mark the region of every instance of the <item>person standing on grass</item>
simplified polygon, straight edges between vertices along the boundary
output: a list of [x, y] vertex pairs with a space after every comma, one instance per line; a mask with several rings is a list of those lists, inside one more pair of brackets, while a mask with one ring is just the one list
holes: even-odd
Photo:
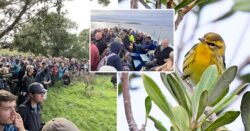
[[28, 65], [26, 68], [26, 72], [22, 80], [21, 93], [21, 94], [18, 99], [18, 104], [22, 104], [25, 100], [27, 96], [28, 91], [28, 87], [35, 81], [33, 76], [34, 68], [32, 65]]
[[23, 126], [23, 121], [20, 115], [15, 111], [16, 103], [16, 96], [7, 91], [3, 90], [0, 90], [0, 130], [3, 131], [25, 131], [24, 124]]
[[66, 69], [64, 63], [65, 62], [62, 62], [58, 70], [58, 76], [59, 80], [62, 79], [63, 76]]
[[44, 100], [44, 95], [47, 91], [48, 90], [44, 89], [43, 85], [39, 83], [35, 82], [36, 83], [32, 83], [29, 87], [29, 91], [28, 89], [29, 94], [29, 98], [22, 104], [18, 107], [18, 111], [20, 114], [23, 120], [25, 128], [30, 131], [39, 131], [42, 129], [43, 125], [42, 123], [40, 109], [41, 111], [41, 104]]
[[63, 79], [63, 84], [67, 86], [71, 83], [71, 80], [70, 79], [68, 70], [66, 70], [62, 79]]
[[49, 73], [49, 69], [47, 68], [45, 68], [42, 72], [38, 73], [35, 79], [35, 82], [37, 82], [41, 83], [44, 87], [45, 89], [49, 89], [48, 88], [52, 81], [51, 79], [51, 75]]

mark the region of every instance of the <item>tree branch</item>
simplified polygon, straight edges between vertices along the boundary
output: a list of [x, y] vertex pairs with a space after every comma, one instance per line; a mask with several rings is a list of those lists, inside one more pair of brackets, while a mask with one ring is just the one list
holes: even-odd
[[27, 11], [28, 7], [28, 5], [29, 5], [31, 1], [30, 0], [26, 0], [25, 3], [25, 4], [22, 9], [18, 16], [16, 18], [12, 23], [11, 25], [6, 28], [2, 33], [1, 31], [0, 38], [0, 39], [10, 31], [14, 28], [14, 27], [21, 19], [21, 18], [26, 11]]
[[161, 9], [161, 7], [162, 1], [160, 0], [156, 0], [156, 9]]
[[135, 121], [133, 117], [131, 106], [131, 103], [129, 89], [129, 84], [128, 73], [122, 73], [121, 79], [122, 83], [122, 89], [124, 102], [125, 112], [128, 124], [130, 131], [139, 131], [139, 130]]
[[183, 19], [184, 16], [197, 4], [195, 0], [194, 2], [193, 2], [186, 6], [182, 8], [178, 11], [178, 15], [176, 20], [175, 23], [175, 29], [176, 31], [180, 23]]
[[167, 5], [166, 5], [168, 9], [172, 9], [173, 8], [172, 4], [173, 6], [173, 0], [169, 0], [167, 3]]
[[131, 0], [131, 4], [130, 2], [131, 6], [131, 9], [138, 9], [138, 0]]
[[139, 3], [140, 1], [142, 5], [147, 9], [151, 9], [151, 7], [143, 0], [139, 0]]

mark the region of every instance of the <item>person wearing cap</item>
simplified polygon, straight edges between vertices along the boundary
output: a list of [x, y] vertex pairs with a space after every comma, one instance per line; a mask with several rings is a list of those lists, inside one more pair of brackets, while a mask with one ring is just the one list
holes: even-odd
[[23, 120], [26, 130], [33, 131], [40, 131], [42, 128], [42, 123], [40, 110], [41, 108], [41, 104], [44, 100], [44, 95], [47, 91], [48, 90], [44, 89], [43, 85], [39, 83], [35, 82], [30, 85], [28, 91], [29, 98], [22, 104], [18, 107], [18, 114], [19, 112]]
[[0, 130], [3, 131], [25, 131], [24, 124], [23, 126], [23, 121], [20, 115], [15, 111], [16, 103], [16, 96], [7, 91], [3, 90], [0, 90]]
[[80, 131], [80, 130], [75, 124], [68, 120], [64, 118], [55, 118], [51, 120], [46, 123], [43, 128], [42, 131]]

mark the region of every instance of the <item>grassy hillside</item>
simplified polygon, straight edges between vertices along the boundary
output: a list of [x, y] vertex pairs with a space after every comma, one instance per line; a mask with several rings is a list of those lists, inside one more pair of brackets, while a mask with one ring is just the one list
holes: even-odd
[[82, 82], [74, 82], [71, 86], [65, 87], [61, 86], [61, 84], [56, 85], [56, 86], [49, 89], [47, 99], [44, 104], [42, 111], [42, 117], [45, 122], [53, 118], [58, 117], [63, 117], [68, 119], [75, 123], [82, 131], [116, 131], [116, 91], [113, 87], [112, 83], [110, 82], [111, 76], [100, 76], [96, 75], [94, 85], [93, 83], [94, 91], [90, 88], [86, 91], [84, 90], [85, 84]]
[[[16, 50], [11, 51], [8, 49], [0, 49], [0, 54], [4, 54], [7, 55], [5, 54], [12, 55], [17, 55], [28, 56], [31, 54], [29, 53], [25, 53], [19, 52]], [[32, 53], [32, 55], [33, 55], [33, 54]]]

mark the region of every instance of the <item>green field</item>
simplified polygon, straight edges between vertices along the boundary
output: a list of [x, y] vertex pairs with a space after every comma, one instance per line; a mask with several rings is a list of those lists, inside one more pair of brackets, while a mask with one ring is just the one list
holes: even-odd
[[112, 83], [110, 82], [111, 76], [100, 76], [96, 75], [95, 78], [94, 84], [90, 85], [94, 87], [94, 91], [89, 88], [89, 90], [85, 91], [85, 86], [84, 82], [74, 82], [71, 86], [65, 87], [59, 83], [54, 87], [49, 88], [47, 99], [43, 105], [42, 113], [42, 117], [44, 122], [56, 117], [61, 117], [66, 118], [71, 121], [75, 123], [82, 131], [116, 131], [116, 89], [114, 89]]
[[24, 53], [16, 51], [18, 50], [14, 50], [10, 51], [9, 49], [0, 49], [0, 54], [3, 54], [8, 55], [6, 54], [11, 55], [18, 55], [27, 56], [32, 55], [34, 54], [28, 53]]

